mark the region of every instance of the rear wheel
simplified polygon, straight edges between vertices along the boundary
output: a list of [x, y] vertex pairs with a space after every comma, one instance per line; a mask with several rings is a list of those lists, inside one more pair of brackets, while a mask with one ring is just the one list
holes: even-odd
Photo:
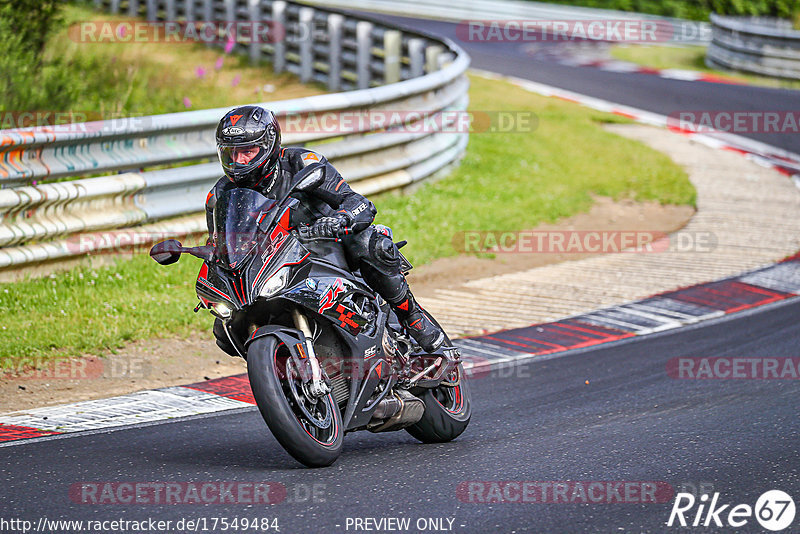
[[[460, 363], [439, 387], [431, 389], [420, 388], [412, 392], [425, 403], [425, 411], [419, 422], [406, 428], [407, 432], [420, 441], [426, 443], [434, 443], [451, 441], [463, 433], [470, 421], [471, 415], [471, 396], [463, 368]], [[452, 346], [450, 339], [445, 334], [445, 341], [447, 345]]]
[[266, 336], [255, 340], [250, 344], [247, 352], [248, 374], [254, 397], [264, 420], [279, 443], [298, 461], [309, 467], [322, 467], [331, 465], [341, 453], [343, 435], [340, 411], [331, 394], [315, 399], [306, 394], [287, 347], [273, 336]]

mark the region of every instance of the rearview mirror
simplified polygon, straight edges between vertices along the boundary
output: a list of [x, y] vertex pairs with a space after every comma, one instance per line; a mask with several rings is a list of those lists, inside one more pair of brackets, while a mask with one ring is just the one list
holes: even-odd
[[183, 248], [180, 242], [174, 239], [170, 239], [158, 243], [153, 246], [150, 251], [150, 256], [158, 263], [162, 265], [168, 265], [177, 262], [180, 258]]
[[324, 178], [323, 166], [321, 164], [317, 164], [305, 168], [298, 173], [295, 178], [300, 180], [294, 188], [294, 190], [301, 191], [313, 189], [318, 186], [323, 182]]

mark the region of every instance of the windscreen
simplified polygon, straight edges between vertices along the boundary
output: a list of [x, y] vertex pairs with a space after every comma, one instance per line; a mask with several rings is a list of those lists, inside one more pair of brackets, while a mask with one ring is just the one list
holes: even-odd
[[275, 206], [275, 201], [267, 198], [252, 189], [244, 188], [234, 188], [224, 192], [218, 197], [213, 214], [215, 236], [216, 255], [224, 265], [232, 269], [240, 267], [249, 254], [257, 246], [259, 223], [271, 216], [270, 212]]

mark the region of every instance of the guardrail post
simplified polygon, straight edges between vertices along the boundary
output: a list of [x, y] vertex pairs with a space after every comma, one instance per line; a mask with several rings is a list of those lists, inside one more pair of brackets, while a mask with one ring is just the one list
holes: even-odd
[[184, 17], [187, 22], [194, 22], [195, 18], [194, 9], [194, 0], [184, 0]]
[[166, 0], [166, 20], [173, 23], [176, 19], [176, 0]]
[[261, 17], [260, 0], [249, 0], [248, 5], [248, 9], [251, 26], [250, 31], [249, 56], [251, 63], [257, 63], [261, 58], [262, 46], [261, 39], [263, 34], [261, 30], [268, 28], [263, 28]]
[[282, 0], [273, 1], [272, 8], [272, 15], [273, 23], [283, 37], [274, 43], [272, 60], [274, 72], [279, 74], [285, 70], [285, 41], [288, 36], [288, 29], [286, 25], [286, 15], [287, 3]]
[[156, 21], [157, 13], [157, 0], [147, 0], [147, 20], [153, 22], [151, 21]]
[[425, 42], [423, 39], [413, 38], [408, 40], [408, 48], [410, 64], [410, 78], [416, 78], [424, 75], [425, 59], [425, 55], [424, 50]]
[[[213, 0], [203, 0], [202, 13], [202, 17], [203, 21], [207, 24], [213, 24]], [[216, 35], [213, 40], [204, 39], [206, 46], [210, 47], [214, 45], [217, 39]]]
[[305, 7], [300, 9], [299, 16], [299, 22], [301, 39], [299, 44], [300, 60], [300, 79], [302, 83], [307, 83], [312, 79], [313, 73], [313, 25], [314, 9]]
[[232, 39], [234, 44], [233, 47], [232, 52], [239, 51], [240, 45], [239, 47], [237, 31], [235, 27], [236, 17], [236, 0], [224, 0], [225, 14], [226, 30], [226, 44]]
[[365, 89], [369, 88], [371, 77], [370, 65], [372, 57], [372, 35], [373, 23], [365, 21], [359, 21], [356, 26], [357, 46], [357, 85], [359, 89]]
[[426, 58], [426, 71], [429, 73], [434, 72], [439, 70], [440, 66], [440, 57], [443, 52], [443, 48], [438, 45], [433, 45], [426, 48], [425, 52]]
[[328, 89], [331, 91], [339, 91], [341, 83], [341, 62], [342, 40], [342, 28], [344, 21], [344, 17], [339, 14], [330, 14], [327, 21], [329, 41], [328, 64], [329, 64], [328, 81]]
[[387, 30], [384, 34], [384, 83], [388, 84], [400, 81], [401, 69], [400, 61], [401, 57], [401, 49], [402, 43], [401, 36], [401, 32], [396, 30]]
[[127, 15], [133, 17], [138, 16], [139, 6], [139, 0], [129, 0], [128, 5]]

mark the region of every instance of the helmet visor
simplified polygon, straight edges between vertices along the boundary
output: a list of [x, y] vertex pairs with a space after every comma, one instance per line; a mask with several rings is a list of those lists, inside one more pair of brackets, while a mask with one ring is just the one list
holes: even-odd
[[276, 138], [274, 131], [271, 127], [260, 141], [246, 143], [226, 145], [218, 145], [217, 150], [219, 159], [222, 166], [226, 173], [233, 176], [240, 176], [264, 164], [275, 148]]

